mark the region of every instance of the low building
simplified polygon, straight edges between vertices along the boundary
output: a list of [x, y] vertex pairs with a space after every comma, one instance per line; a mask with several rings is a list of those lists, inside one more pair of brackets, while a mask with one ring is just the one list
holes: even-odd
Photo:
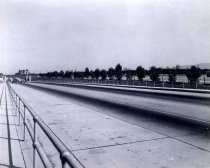
[[15, 72], [15, 75], [25, 75], [29, 74], [29, 70], [27, 69], [23, 70], [19, 70], [16, 74]]

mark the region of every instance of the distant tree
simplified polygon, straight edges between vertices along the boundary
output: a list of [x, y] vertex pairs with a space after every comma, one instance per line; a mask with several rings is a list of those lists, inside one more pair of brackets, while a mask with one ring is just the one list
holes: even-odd
[[168, 66], [160, 71], [162, 72], [160, 73], [165, 74], [170, 74], [171, 68]]
[[126, 79], [127, 80], [131, 80], [132, 79], [134, 74], [132, 70], [128, 68], [124, 68], [123, 73], [124, 75], [125, 73]]
[[98, 68], [94, 71], [94, 75], [97, 80], [99, 79], [100, 75], [100, 70]]
[[202, 75], [206, 75], [208, 71], [208, 69], [201, 69], [201, 73]]
[[51, 77], [49, 72], [48, 72], [45, 74], [46, 78], [51, 78], [52, 76]]
[[78, 72], [76, 71], [73, 72], [74, 79], [78, 79], [79, 77]]
[[136, 74], [140, 82], [141, 81], [142, 81], [145, 76], [145, 70], [142, 66], [138, 66], [136, 69]]
[[207, 71], [206, 74], [207, 77], [210, 77], [210, 71]]
[[104, 68], [102, 71], [101, 69], [101, 74], [102, 80], [106, 80], [107, 76], [107, 72]]
[[91, 79], [94, 79], [95, 77], [94, 73], [91, 69], [90, 74]]
[[85, 69], [84, 76], [85, 78], [89, 78], [90, 74], [89, 68], [87, 66]]
[[168, 80], [171, 84], [172, 83], [176, 82], [177, 78], [177, 73], [176, 69], [172, 69], [174, 70], [171, 70], [168, 76]]
[[47, 73], [43, 73], [43, 77], [47, 77]]
[[83, 79], [84, 77], [84, 72], [80, 71], [78, 71], [78, 78], [79, 78]]
[[39, 73], [40, 78], [41, 77], [45, 77], [45, 74], [43, 73]]
[[181, 69], [181, 66], [180, 65], [176, 65], [176, 69]]
[[64, 76], [64, 78], [69, 78], [68, 75], [69, 75], [69, 71], [67, 71], [69, 70], [65, 71]]
[[110, 80], [112, 80], [114, 76], [114, 70], [111, 66], [111, 69], [110, 67], [107, 73], [108, 76]]
[[154, 66], [152, 66], [149, 71], [150, 75], [150, 79], [154, 82], [158, 82], [159, 80], [159, 73], [160, 73], [158, 69]]
[[71, 71], [66, 71], [64, 75], [65, 78], [72, 78], [73, 74], [73, 72]]
[[175, 67], [176, 71], [176, 73], [180, 75], [182, 74], [182, 70], [180, 65], [176, 65], [176, 69]]
[[72, 80], [73, 76], [73, 72], [72, 69], [69, 73], [69, 78], [71, 78]]
[[200, 82], [198, 80], [201, 75], [201, 69], [200, 68], [195, 66], [191, 66], [191, 68], [189, 69], [187, 69], [187, 71], [186, 75], [188, 79], [191, 84], [198, 82]]
[[55, 71], [52, 73], [52, 77], [57, 78], [58, 77], [58, 73], [59, 72]]
[[58, 74], [59, 77], [63, 78], [64, 76], [64, 71], [62, 69]]
[[44, 75], [48, 78], [51, 78], [52, 76], [51, 77], [49, 72], [48, 72]]
[[117, 80], [121, 80], [122, 78], [122, 66], [119, 64], [117, 64], [115, 68], [115, 75], [117, 79]]

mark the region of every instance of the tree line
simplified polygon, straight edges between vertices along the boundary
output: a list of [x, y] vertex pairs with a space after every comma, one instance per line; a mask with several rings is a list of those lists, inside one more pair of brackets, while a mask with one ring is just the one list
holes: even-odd
[[87, 66], [84, 71], [70, 71], [68, 70], [64, 72], [62, 69], [60, 72], [54, 71], [55, 72], [40, 73], [39, 75], [40, 77], [49, 79], [54, 78], [78, 79], [96, 79], [96, 80], [100, 79], [104, 80], [108, 79], [113, 80], [122, 80], [122, 77], [125, 76], [127, 80], [132, 80], [134, 76], [138, 76], [137, 77], [139, 81], [143, 81], [143, 77], [144, 79], [147, 74], [153, 82], [157, 82], [160, 81], [160, 74], [164, 74], [163, 75], [167, 74], [168, 76], [168, 81], [171, 83], [176, 82], [177, 76], [178, 75], [186, 75], [188, 79], [189, 83], [196, 83], [201, 75], [207, 73], [207, 69], [200, 69], [199, 67], [195, 66], [191, 66], [190, 68], [186, 69], [181, 69], [181, 67], [177, 65], [175, 68], [158, 68], [154, 66], [150, 67], [149, 71], [145, 69], [141, 66], [139, 66], [134, 70], [127, 68], [123, 69], [121, 65], [117, 64], [114, 68], [110, 67], [108, 70], [104, 69], [101, 70], [98, 68], [94, 70], [90, 70]]

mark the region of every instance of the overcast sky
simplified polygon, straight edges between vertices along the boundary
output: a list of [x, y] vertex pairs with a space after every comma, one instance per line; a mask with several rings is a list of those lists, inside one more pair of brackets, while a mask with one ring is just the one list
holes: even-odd
[[84, 70], [88, 65], [89, 69], [114, 67], [117, 63], [121, 63], [123, 67], [132, 68], [141, 65], [147, 68], [153, 65], [162, 67], [180, 65], [203, 63], [210, 62], [210, 0], [0, 0], [0, 72], [7, 73], [13, 73], [22, 68], [27, 68], [32, 72], [45, 72], [55, 70]]

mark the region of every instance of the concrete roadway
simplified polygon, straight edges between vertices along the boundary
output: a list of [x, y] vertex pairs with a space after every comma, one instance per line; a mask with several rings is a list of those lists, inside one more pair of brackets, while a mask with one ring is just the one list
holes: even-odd
[[[209, 122], [209, 106], [205, 103], [200, 103], [196, 104], [189, 101], [174, 101], [170, 99], [158, 99], [157, 97], [137, 96], [115, 93], [77, 88], [42, 84], [32, 84], [41, 86], [46, 89], [44, 93], [42, 88], [36, 89], [20, 85], [13, 84], [12, 86], [30, 105], [59, 137], [81, 162], [84, 167], [107, 168], [132, 168], [136, 167], [151, 168], [181, 167], [186, 168], [207, 168], [210, 164], [210, 136], [208, 128], [204, 126], [166, 117], [151, 114], [150, 111], [157, 111], [164, 113], [177, 114], [194, 119], [198, 118], [205, 122]], [[50, 160], [55, 167], [59, 167], [58, 160], [58, 154], [54, 149], [49, 146], [49, 142], [43, 134], [40, 134], [40, 141]]]
[[210, 94], [196, 93], [183, 92], [171, 91], [154, 90], [144, 89], [143, 91], [139, 89], [127, 88], [122, 88], [124, 89], [113, 87], [108, 87], [94, 86], [86, 86], [84, 87], [76, 85], [70, 85], [67, 87], [60, 85], [50, 85], [33, 83], [28, 86], [38, 87], [49, 91], [50, 90], [58, 93], [67, 95], [75, 97], [96, 101], [101, 101], [104, 103], [114, 104], [120, 105], [125, 107], [136, 108], [141, 111], [145, 113], [145, 112], [149, 113], [149, 112], [165, 114], [172, 116], [184, 118], [205, 123], [210, 124], [210, 109], [209, 111], [210, 103]]

